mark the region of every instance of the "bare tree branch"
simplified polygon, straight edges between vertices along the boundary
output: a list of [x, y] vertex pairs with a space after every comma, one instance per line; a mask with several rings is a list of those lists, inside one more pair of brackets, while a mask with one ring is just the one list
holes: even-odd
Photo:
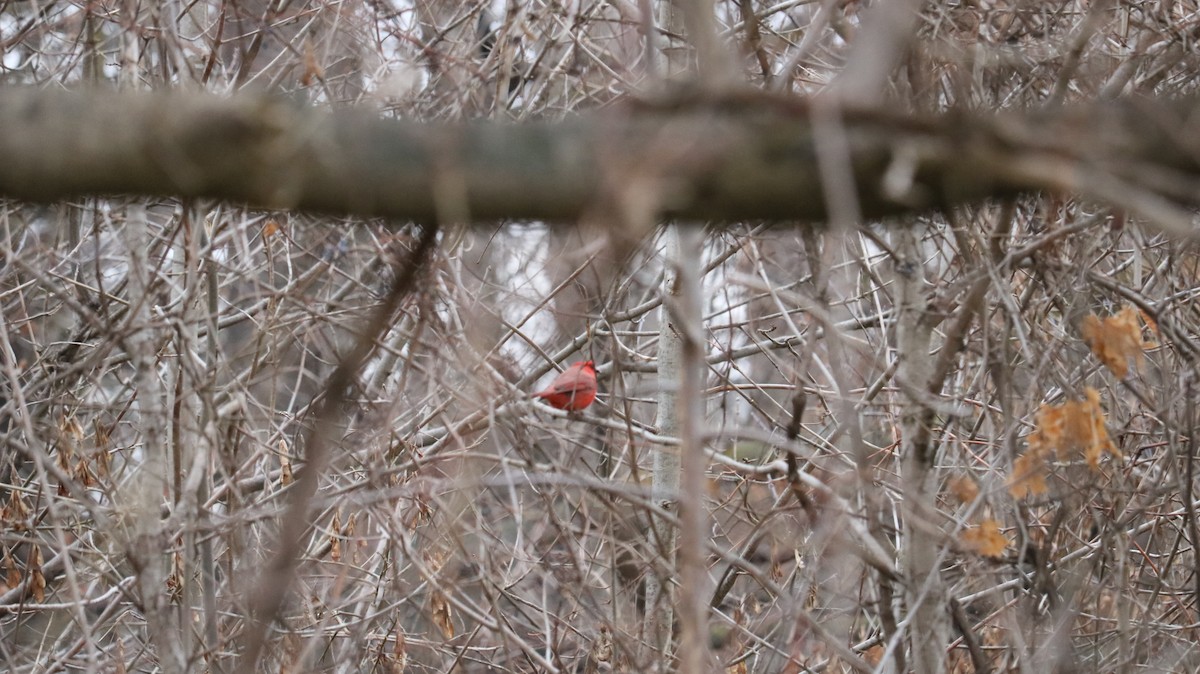
[[[381, 119], [364, 111], [321, 112], [269, 97], [43, 91], [7, 86], [0, 94], [0, 195], [34, 202], [108, 193], [229, 199], [255, 206], [424, 220], [454, 216], [483, 221], [501, 218], [575, 221], [586, 213], [606, 210], [615, 193], [647, 172], [668, 177], [662, 202], [663, 215], [714, 220], [825, 220], [828, 215], [814, 148], [814, 131], [805, 101], [750, 92], [719, 97], [683, 94], [559, 121], [515, 125], [494, 123], [426, 124]], [[840, 111], [861, 210], [865, 218], [917, 212], [1035, 190], [1078, 191], [1180, 227], [1182, 220], [1171, 204], [1197, 204], [1200, 168], [1189, 130], [1192, 102], [1139, 100], [1003, 115], [952, 114], [923, 116], [864, 110]]]

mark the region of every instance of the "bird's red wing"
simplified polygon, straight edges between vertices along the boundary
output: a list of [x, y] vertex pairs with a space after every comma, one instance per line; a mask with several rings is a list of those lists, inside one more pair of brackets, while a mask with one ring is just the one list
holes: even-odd
[[596, 386], [590, 382], [575, 380], [577, 381], [555, 382], [545, 391], [551, 393], [562, 393], [566, 394], [579, 393], [596, 390]]
[[594, 370], [589, 362], [581, 362], [573, 365], [561, 374], [545, 389], [532, 395], [544, 399], [553, 407], [575, 411], [585, 408], [595, 399], [597, 392], [597, 384]]

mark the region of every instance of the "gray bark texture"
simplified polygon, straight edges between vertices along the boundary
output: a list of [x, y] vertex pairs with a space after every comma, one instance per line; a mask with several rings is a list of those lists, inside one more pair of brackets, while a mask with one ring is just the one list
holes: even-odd
[[[182, 93], [65, 92], [6, 86], [0, 93], [0, 196], [45, 202], [98, 194], [222, 198], [258, 207], [422, 220], [538, 219], [567, 222], [611, 208], [616, 196], [633, 183], [654, 181], [663, 186], [663, 216], [716, 220], [824, 221], [828, 215], [813, 143], [822, 126], [814, 123], [806, 100], [747, 91], [718, 94], [680, 90], [656, 100], [633, 99], [604, 111], [532, 123], [419, 123], [384, 119], [367, 110], [318, 111], [273, 96], [241, 95], [231, 98]], [[1128, 100], [1033, 112], [921, 115], [839, 108], [862, 215], [869, 218], [923, 211], [1037, 190], [1067, 191], [1106, 200], [1175, 230], [1186, 223], [1176, 204], [1196, 204], [1200, 171], [1189, 130], [1194, 101]]]

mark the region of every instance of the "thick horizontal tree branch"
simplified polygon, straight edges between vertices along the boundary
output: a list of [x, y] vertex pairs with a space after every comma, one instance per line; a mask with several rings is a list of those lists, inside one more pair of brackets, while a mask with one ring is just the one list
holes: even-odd
[[1179, 218], [1178, 206], [1200, 204], [1200, 172], [1191, 102], [1127, 101], [995, 116], [964, 114], [920, 117], [874, 111], [840, 111], [838, 125], [814, 125], [807, 104], [751, 94], [662, 104], [633, 104], [558, 121], [515, 125], [490, 122], [441, 124], [386, 120], [364, 111], [312, 109], [273, 97], [244, 95], [229, 99], [186, 93], [69, 92], [0, 87], [0, 196], [44, 202], [88, 195], [115, 194], [218, 198], [260, 207], [421, 220], [537, 219], [567, 221], [617, 206], [636, 194], [660, 215], [710, 220], [825, 220], [826, 210], [813, 134], [844, 133], [863, 216], [876, 217], [941, 208], [1029, 191], [1049, 189], [1115, 199], [1152, 217]]

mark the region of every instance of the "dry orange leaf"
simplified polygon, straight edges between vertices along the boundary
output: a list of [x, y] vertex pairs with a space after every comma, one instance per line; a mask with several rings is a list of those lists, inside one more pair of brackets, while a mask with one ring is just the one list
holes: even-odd
[[166, 577], [165, 586], [170, 603], [177, 605], [182, 601], [184, 592], [182, 579], [178, 572], [172, 572]]
[[395, 646], [393, 652], [393, 665], [391, 670], [393, 674], [403, 674], [408, 661], [406, 635], [402, 627], [397, 625], [395, 631]]
[[423, 553], [424, 560], [431, 574], [436, 575], [444, 565], [447, 559], [447, 555], [442, 550], [428, 550]]
[[1008, 491], [1014, 499], [1019, 499], [1029, 496], [1043, 496], [1048, 490], [1045, 477], [1047, 468], [1043, 454], [1031, 449], [1014, 461], [1014, 472], [1010, 480]]
[[1053, 449], [1060, 460], [1070, 460], [1075, 453], [1082, 453], [1092, 468], [1098, 469], [1100, 460], [1107, 453], [1118, 459], [1123, 457], [1106, 431], [1104, 412], [1100, 405], [1099, 391], [1088, 386], [1085, 390], [1085, 400], [1065, 402], [1059, 405], [1042, 405], [1036, 416], [1036, 428], [1027, 438], [1029, 451], [1039, 453], [1043, 458]]
[[950, 478], [948, 485], [949, 491], [960, 504], [967, 504], [972, 502], [978, 497], [979, 491], [978, 485], [973, 478], [967, 475], [960, 475]]
[[281, 486], [288, 486], [294, 482], [294, 477], [291, 464], [288, 447], [284, 439], [279, 439], [279, 453], [281, 469]]
[[260, 234], [264, 240], [269, 238], [273, 235], [282, 231], [282, 227], [278, 221], [274, 218], [270, 218], [265, 222]]
[[590, 662], [586, 671], [599, 671], [603, 663], [609, 663], [610, 669], [613, 657], [613, 645], [610, 631], [606, 625], [601, 625], [598, 636], [593, 642], [589, 652], [589, 658]]
[[21, 574], [16, 565], [14, 560], [7, 550], [5, 550], [4, 560], [5, 578], [5, 584], [10, 588], [16, 587], [21, 581]]
[[1099, 393], [1096, 389], [1088, 387], [1085, 391], [1087, 397], [1085, 413], [1087, 418], [1080, 420], [1080, 428], [1075, 440], [1077, 444], [1081, 445], [1088, 463], [1091, 468], [1098, 470], [1100, 461], [1106, 453], [1117, 459], [1123, 458], [1122, 454], [1112, 441], [1106, 429], [1104, 412], [1100, 406], [1100, 398]]
[[1041, 405], [1035, 417], [1036, 429], [1027, 437], [1028, 451], [1014, 462], [1014, 473], [1010, 480], [1009, 491], [1014, 498], [1041, 495], [1047, 491], [1045, 477], [1048, 471], [1047, 460], [1053, 452], [1059, 460], [1068, 461], [1081, 454], [1093, 470], [1099, 470], [1100, 462], [1106, 454], [1118, 459], [1124, 458], [1107, 432], [1104, 412], [1100, 405], [1100, 394], [1095, 388], [1086, 387], [1084, 400], [1068, 401], [1058, 405]]
[[439, 628], [444, 638], [448, 640], [453, 638], [455, 634], [454, 626], [452, 620], [451, 608], [443, 593], [435, 590], [430, 594], [430, 607], [435, 625]]
[[93, 421], [94, 442], [99, 450], [107, 450], [111, 448], [111, 435], [112, 427], [103, 424], [97, 416]]
[[31, 511], [22, 492], [15, 489], [10, 492], [8, 503], [0, 509], [0, 523], [16, 531], [23, 531], [27, 529], [27, 521], [30, 517]]
[[302, 86], [310, 86], [315, 81], [324, 78], [324, 71], [319, 62], [316, 54], [314, 46], [311, 39], [305, 41], [303, 56], [304, 69], [300, 79]]
[[30, 575], [29, 590], [36, 601], [41, 602], [45, 601], [46, 580], [42, 568], [43, 559], [40, 547], [33, 544], [27, 565]]
[[1083, 338], [1097, 358], [1119, 378], [1124, 378], [1127, 374], [1131, 357], [1139, 369], [1143, 362], [1145, 349], [1155, 344], [1143, 340], [1141, 326], [1138, 320], [1139, 313], [1133, 306], [1128, 306], [1115, 315], [1102, 319], [1091, 313], [1083, 319], [1081, 330]]
[[1008, 541], [1001, 531], [998, 521], [989, 518], [976, 525], [970, 527], [963, 531], [960, 537], [961, 542], [969, 549], [983, 556], [990, 557], [1001, 557], [1008, 546]]
[[71, 441], [73, 448], [82, 442], [84, 438], [84, 433], [82, 427], [73, 415], [65, 415], [59, 419], [59, 430], [61, 434]]
[[331, 526], [330, 541], [331, 545], [330, 550], [330, 556], [333, 561], [338, 562], [342, 561], [341, 538], [341, 530], [342, 528], [340, 514], [340, 509], [335, 511]]
[[[1143, 321], [1152, 332], [1157, 336], [1161, 337], [1157, 321], [1144, 311], [1138, 311]], [[1156, 346], [1156, 344], [1151, 343], [1147, 343], [1147, 346]]]

